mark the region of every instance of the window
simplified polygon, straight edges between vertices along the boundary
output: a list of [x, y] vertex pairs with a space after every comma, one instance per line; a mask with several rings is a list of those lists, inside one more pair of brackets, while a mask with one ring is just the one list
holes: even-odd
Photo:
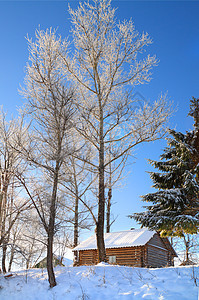
[[116, 262], [116, 256], [109, 256], [109, 263], [111, 264], [115, 264]]

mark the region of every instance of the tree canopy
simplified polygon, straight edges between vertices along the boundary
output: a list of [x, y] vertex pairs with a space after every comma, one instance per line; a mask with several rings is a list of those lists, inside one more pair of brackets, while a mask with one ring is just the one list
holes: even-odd
[[152, 202], [152, 205], [146, 206], [146, 212], [135, 213], [132, 217], [142, 225], [162, 232], [162, 234], [173, 235], [180, 235], [183, 233], [197, 233], [199, 224], [199, 177], [199, 100], [193, 97], [190, 103], [190, 110], [188, 115], [194, 118], [193, 130], [184, 134], [173, 130], [169, 131], [171, 136], [168, 140], [168, 146], [164, 149], [163, 153], [160, 157], [160, 161], [148, 161], [160, 172], [150, 172], [150, 176], [153, 182], [153, 187], [159, 191], [142, 196], [142, 200], [148, 202]]

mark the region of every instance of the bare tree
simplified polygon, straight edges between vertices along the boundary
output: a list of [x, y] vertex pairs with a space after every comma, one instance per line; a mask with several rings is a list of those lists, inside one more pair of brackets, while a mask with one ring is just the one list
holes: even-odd
[[17, 263], [18, 265], [21, 260], [21, 267], [23, 261], [26, 264], [22, 266], [27, 269], [34, 266], [37, 262], [41, 255], [45, 253], [46, 245], [46, 239], [40, 223], [34, 209], [31, 210], [24, 211], [20, 216], [13, 226], [10, 234], [10, 238], [8, 246], [9, 250], [7, 254], [7, 259], [9, 263], [8, 271], [11, 271], [12, 265]]
[[55, 245], [56, 249], [55, 252], [59, 259], [61, 263], [65, 263], [63, 261], [66, 253], [68, 249], [72, 247], [72, 239], [71, 239], [69, 234], [64, 231], [61, 235], [57, 235], [55, 238]]
[[37, 170], [37, 176], [45, 179], [49, 186], [48, 192], [43, 192], [41, 196], [33, 186], [31, 188], [31, 194], [26, 181], [21, 178], [25, 188], [36, 209], [47, 234], [47, 268], [50, 287], [54, 287], [56, 283], [53, 267], [53, 241], [56, 228], [56, 213], [57, 193], [62, 165], [65, 158], [70, 152], [70, 133], [72, 125], [73, 105], [72, 106], [73, 96], [73, 90], [68, 88], [67, 79], [60, 74], [60, 53], [65, 53], [66, 45], [61, 43], [60, 38], [56, 38], [55, 31], [49, 30], [45, 32], [41, 31], [36, 31], [36, 40], [35, 42], [28, 38], [29, 48], [29, 63], [26, 68], [25, 87], [22, 92], [28, 101], [26, 107], [26, 111], [32, 123], [32, 131], [24, 145], [23, 139], [19, 143], [19, 151], [30, 164], [35, 167], [35, 173]]
[[173, 243], [175, 249], [178, 254], [181, 261], [181, 265], [190, 265], [197, 264], [199, 260], [198, 254], [199, 246], [199, 235], [197, 234], [186, 234], [182, 232], [180, 237], [173, 237], [174, 242]]
[[[141, 108], [137, 108], [135, 101], [132, 96], [132, 88], [138, 85], [150, 81], [151, 70], [153, 66], [157, 64], [155, 56], [148, 55], [144, 56], [145, 48], [152, 43], [150, 38], [147, 33], [140, 34], [136, 31], [132, 20], [116, 23], [115, 13], [115, 9], [111, 7], [111, 0], [94, 0], [80, 3], [78, 10], [68, 9], [71, 15], [73, 27], [73, 40], [75, 51], [71, 54], [72, 58], [62, 53], [62, 57], [66, 72], [77, 85], [78, 93], [76, 105], [79, 113], [76, 119], [76, 130], [91, 146], [95, 154], [87, 161], [84, 156], [81, 159], [89, 164], [98, 175], [98, 216], [96, 222], [96, 232], [98, 252], [98, 261], [105, 261], [106, 257], [104, 241], [105, 193], [105, 174], [107, 167], [115, 161], [120, 160], [136, 146], [141, 143], [153, 141], [163, 136], [165, 123], [170, 113], [170, 108], [165, 97], [162, 97], [151, 106], [146, 104]], [[117, 155], [109, 160], [108, 151], [110, 143], [116, 150]]]
[[[117, 187], [121, 186], [121, 182], [124, 176], [124, 169], [125, 169], [128, 157], [128, 152], [118, 161], [116, 160], [111, 163], [107, 166], [107, 169], [105, 175], [106, 180], [105, 184], [106, 190], [105, 188], [106, 194], [106, 232], [109, 233], [110, 231], [111, 226], [115, 221], [117, 219], [112, 216], [112, 221], [111, 218], [111, 209], [113, 202], [112, 198], [113, 188], [117, 188]], [[108, 160], [111, 161], [115, 156], [116, 158], [117, 154], [111, 144], [109, 144], [108, 155]]]
[[28, 201], [19, 196], [20, 190], [19, 183], [16, 178], [16, 173], [20, 172], [21, 174], [25, 172], [26, 166], [17, 151], [12, 147], [14, 144], [14, 135], [22, 136], [24, 132], [25, 128], [20, 126], [21, 121], [16, 119], [12, 119], [8, 122], [5, 114], [2, 109], [0, 112], [0, 245], [2, 248], [3, 253], [2, 258], [2, 268], [3, 272], [6, 272], [6, 268], [5, 263], [6, 259], [7, 245], [9, 242], [10, 232], [12, 228], [17, 220], [20, 214], [23, 210], [28, 208]]
[[[88, 207], [92, 210], [95, 205], [92, 200], [92, 203], [88, 203], [86, 199], [86, 195], [90, 194], [90, 189], [96, 180], [96, 176], [92, 176], [94, 175], [87, 168], [87, 164], [78, 159], [71, 155], [64, 164], [64, 169], [66, 174], [68, 174], [68, 178], [65, 178], [62, 183], [63, 189], [65, 186], [68, 196], [70, 197], [68, 207], [72, 212], [72, 216], [71, 221], [73, 225], [73, 245], [75, 248], [78, 244], [79, 234], [80, 229], [90, 228], [88, 215], [89, 211], [85, 204], [86, 203]], [[80, 147], [81, 143], [78, 143], [78, 138], [76, 135], [75, 138], [73, 136], [73, 143], [76, 143], [76, 145], [81, 151], [85, 157], [89, 156], [91, 151], [89, 145], [86, 144]], [[80, 156], [80, 150], [79, 153]]]

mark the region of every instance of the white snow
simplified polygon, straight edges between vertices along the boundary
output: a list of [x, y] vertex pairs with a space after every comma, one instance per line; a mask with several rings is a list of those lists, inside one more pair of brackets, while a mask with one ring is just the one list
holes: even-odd
[[0, 300], [74, 300], [78, 299], [91, 300], [112, 300], [116, 299], [129, 300], [133, 299], [140, 300], [198, 300], [198, 294], [199, 276], [199, 266], [195, 267], [175, 267], [156, 269], [150, 269], [115, 266], [101, 263], [96, 266], [66, 267], [55, 267], [57, 286], [50, 290], [46, 270], [36, 269], [31, 269], [26, 272], [22, 271], [15, 273], [15, 276], [5, 279], [3, 275], [0, 275]]
[[[137, 229], [125, 231], [115, 232], [109, 233], [105, 233], [104, 239], [105, 241], [105, 246], [107, 249], [110, 248], [124, 247], [141, 246], [145, 245], [153, 236], [156, 232], [150, 230], [146, 228], [141, 228], [143, 229]], [[96, 235], [94, 235], [89, 238], [81, 243], [76, 247], [72, 250], [75, 251], [93, 249], [97, 249], [96, 239]]]

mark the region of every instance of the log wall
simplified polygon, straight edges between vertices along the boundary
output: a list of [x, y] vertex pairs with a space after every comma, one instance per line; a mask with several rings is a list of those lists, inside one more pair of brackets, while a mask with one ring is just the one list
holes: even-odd
[[147, 244], [146, 246], [147, 248], [147, 266], [150, 267], [162, 267], [166, 266], [171, 265], [170, 257], [170, 253], [161, 239], [161, 237], [157, 234], [155, 234]]
[[163, 267], [168, 265], [168, 261], [167, 256], [168, 258], [168, 252], [167, 250], [157, 249], [156, 247], [152, 246], [149, 245], [147, 248], [147, 257], [148, 255], [147, 267]]
[[125, 247], [123, 248], [114, 248], [106, 249], [107, 262], [108, 261], [109, 261], [108, 257], [111, 256], [116, 256], [116, 264], [120, 265], [133, 266], [137, 267], [141, 267], [142, 261], [141, 262], [142, 250], [143, 247]]
[[98, 263], [97, 254], [97, 250], [85, 250], [83, 251], [79, 251], [78, 265], [94, 265]]
[[[155, 234], [149, 242], [144, 246], [134, 247], [112, 248], [106, 249], [106, 258], [109, 263], [109, 256], [116, 256], [116, 264], [121, 265], [139, 267], [158, 267], [169, 266], [173, 265], [173, 258], [170, 250], [168, 250], [158, 234]], [[94, 265], [98, 263], [97, 249], [93, 250], [79, 250], [78, 265]]]
[[[109, 261], [109, 256], [116, 256], [116, 264], [121, 265], [132, 266], [141, 267], [146, 265], [146, 257], [144, 257], [144, 255], [146, 256], [146, 250], [142, 247], [126, 247], [124, 248], [114, 248], [106, 249], [106, 258], [108, 263]], [[94, 265], [98, 263], [97, 252], [97, 250], [82, 250], [84, 251], [79, 251], [78, 265]]]

